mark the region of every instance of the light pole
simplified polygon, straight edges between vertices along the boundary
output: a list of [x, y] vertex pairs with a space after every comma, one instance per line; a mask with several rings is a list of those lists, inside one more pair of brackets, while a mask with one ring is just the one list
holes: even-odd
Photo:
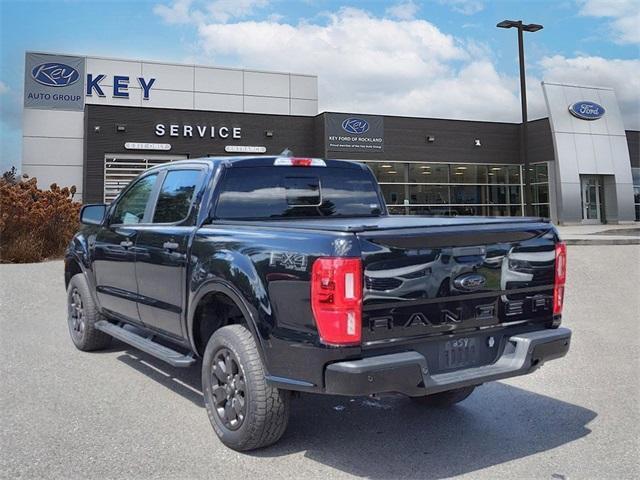
[[530, 176], [528, 154], [527, 109], [526, 90], [525, 67], [523, 37], [523, 31], [534, 32], [541, 30], [544, 26], [537, 24], [525, 24], [520, 20], [516, 21], [510, 20], [504, 20], [495, 25], [500, 28], [517, 28], [518, 32], [519, 65], [521, 98], [522, 120], [520, 136], [520, 158], [521, 162], [524, 166], [524, 176], [523, 180], [524, 186], [524, 195], [523, 202], [525, 206], [525, 215], [530, 216], [532, 215]]

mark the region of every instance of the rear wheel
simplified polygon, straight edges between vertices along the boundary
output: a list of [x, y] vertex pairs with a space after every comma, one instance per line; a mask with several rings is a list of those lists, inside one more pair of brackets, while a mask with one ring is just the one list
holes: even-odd
[[267, 383], [264, 370], [255, 341], [251, 333], [243, 325], [230, 325], [218, 329], [209, 340], [203, 357], [202, 370], [203, 394], [208, 415], [215, 432], [223, 443], [234, 450], [245, 451], [265, 447], [278, 441], [286, 429], [289, 413], [289, 392], [275, 388]]
[[412, 400], [427, 406], [442, 408], [448, 407], [463, 401], [472, 394], [476, 387], [474, 386], [469, 386], [425, 396], [419, 397], [412, 397]]
[[73, 276], [70, 281], [67, 290], [68, 318], [68, 326], [71, 338], [74, 344], [79, 350], [86, 351], [90, 351], [103, 349], [109, 346], [112, 337], [96, 329], [94, 326], [96, 322], [103, 318], [98, 311], [89, 290], [86, 279], [82, 273]]

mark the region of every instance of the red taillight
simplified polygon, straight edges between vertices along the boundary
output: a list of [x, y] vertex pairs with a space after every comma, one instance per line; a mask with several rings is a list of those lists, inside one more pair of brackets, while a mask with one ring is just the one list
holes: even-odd
[[361, 259], [333, 257], [317, 258], [313, 265], [311, 283], [311, 304], [316, 323], [322, 342], [331, 345], [347, 345], [360, 343], [361, 337], [362, 278]]
[[291, 161], [292, 162], [292, 166], [311, 166], [312, 164], [312, 159], [310, 158], [292, 158]]
[[560, 315], [562, 312], [564, 300], [566, 276], [566, 244], [562, 242], [556, 244], [555, 249], [555, 276], [554, 285], [553, 308], [553, 315]]

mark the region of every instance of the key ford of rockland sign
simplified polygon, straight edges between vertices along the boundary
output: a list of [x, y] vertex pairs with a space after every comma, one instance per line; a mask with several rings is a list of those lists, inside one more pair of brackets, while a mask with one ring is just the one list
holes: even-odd
[[[84, 98], [93, 96], [106, 97], [102, 84], [107, 79], [106, 75], [98, 72], [85, 73], [85, 59], [81, 57], [31, 53], [27, 53], [25, 61], [25, 80], [24, 103], [25, 108], [72, 110], [84, 110]], [[133, 79], [124, 75], [114, 75], [112, 79], [113, 91], [113, 98], [129, 99], [129, 85], [133, 82], [141, 88], [143, 100], [149, 100], [152, 88], [157, 79], [153, 78], [137, 77]]]
[[384, 130], [383, 117], [379, 116], [363, 115], [353, 116], [346, 114], [327, 113], [326, 120], [327, 150], [338, 152], [384, 152]]

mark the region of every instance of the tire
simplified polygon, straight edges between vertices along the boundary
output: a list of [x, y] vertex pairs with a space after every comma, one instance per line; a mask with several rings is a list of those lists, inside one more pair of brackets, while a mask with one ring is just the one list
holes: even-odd
[[99, 313], [91, 295], [89, 289], [86, 279], [82, 273], [73, 276], [70, 281], [67, 290], [67, 307], [68, 316], [67, 321], [70, 335], [75, 347], [82, 351], [91, 351], [100, 350], [108, 347], [111, 342], [112, 337], [105, 333], [96, 329], [94, 326], [96, 322], [103, 319], [102, 315]]
[[470, 386], [429, 395], [420, 397], [411, 397], [415, 402], [432, 407], [443, 408], [449, 407], [463, 401], [473, 393], [476, 387], [477, 386]]
[[202, 368], [202, 381], [205, 406], [212, 426], [222, 443], [237, 451], [248, 451], [271, 445], [280, 439], [288, 425], [290, 396], [288, 391], [278, 389], [268, 384], [265, 377], [265, 371], [254, 339], [250, 331], [241, 325], [230, 325], [218, 329], [209, 340], [203, 357]]

